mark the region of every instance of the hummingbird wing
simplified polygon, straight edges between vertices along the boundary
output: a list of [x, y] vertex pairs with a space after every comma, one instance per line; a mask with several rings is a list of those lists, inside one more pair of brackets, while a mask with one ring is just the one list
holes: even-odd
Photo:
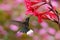
[[24, 25], [23, 24], [23, 22], [19, 21], [11, 20], [10, 23], [13, 24], [20, 26]]

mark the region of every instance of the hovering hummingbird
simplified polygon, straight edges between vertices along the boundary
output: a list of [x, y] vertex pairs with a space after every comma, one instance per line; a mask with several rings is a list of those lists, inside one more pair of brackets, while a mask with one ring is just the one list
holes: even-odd
[[30, 30], [29, 27], [29, 21], [30, 17], [27, 17], [25, 21], [24, 22], [12, 20], [11, 22], [14, 24], [16, 24], [20, 26], [22, 26], [20, 30], [20, 32], [26, 33]]
[[23, 29], [22, 27], [20, 31], [24, 33], [26, 33], [30, 30], [29, 27], [29, 21], [30, 17], [26, 18], [25, 22], [23, 22]]

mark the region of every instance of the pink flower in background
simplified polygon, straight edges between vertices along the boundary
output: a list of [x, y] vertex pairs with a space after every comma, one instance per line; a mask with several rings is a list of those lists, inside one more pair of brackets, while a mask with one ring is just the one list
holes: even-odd
[[1, 32], [4, 36], [5, 35], [7, 34], [7, 30], [6, 32], [5, 30]]
[[24, 0], [14, 0], [13, 7], [18, 7], [18, 5], [21, 5], [19, 4], [24, 3]]
[[19, 37], [23, 35], [23, 33], [19, 31], [16, 33], [17, 38], [18, 37]]
[[48, 23], [47, 23], [43, 21], [43, 22], [40, 23], [41, 27], [43, 28], [47, 28], [48, 27]]
[[13, 0], [17, 3], [23, 3], [25, 1], [23, 0]]
[[8, 11], [12, 9], [12, 6], [8, 4], [0, 4], [0, 10]]
[[10, 28], [12, 31], [17, 31], [18, 30], [18, 26], [17, 26], [13, 24], [12, 25], [11, 23]]
[[41, 39], [37, 36], [34, 36], [33, 39], [34, 40], [38, 40]]
[[24, 20], [26, 15], [22, 13], [21, 15], [15, 18], [14, 17], [11, 19], [18, 21], [23, 21]]
[[19, 21], [23, 21], [23, 17], [19, 16], [21, 17], [14, 18], [13, 20]]
[[54, 36], [52, 36], [48, 34], [47, 34], [43, 36], [43, 39], [46, 40], [55, 40]]
[[55, 35], [56, 31], [54, 28], [48, 28], [48, 30], [47, 30], [49, 34]]
[[56, 7], [58, 7], [59, 6], [57, 2], [58, 1], [52, 1], [52, 5]]
[[49, 40], [55, 40], [54, 36], [48, 35], [50, 36], [46, 39]]
[[40, 35], [44, 35], [48, 32], [44, 29], [40, 29], [39, 32]]
[[3, 28], [0, 24], [0, 31], [3, 31]]
[[44, 40], [48, 40], [48, 39], [50, 35], [48, 34], [46, 34], [40, 37], [44, 38], [42, 39]]
[[60, 32], [56, 32], [55, 37], [57, 40], [60, 40]]
[[4, 27], [0, 25], [0, 34], [3, 34], [4, 35], [8, 33], [2, 28]]

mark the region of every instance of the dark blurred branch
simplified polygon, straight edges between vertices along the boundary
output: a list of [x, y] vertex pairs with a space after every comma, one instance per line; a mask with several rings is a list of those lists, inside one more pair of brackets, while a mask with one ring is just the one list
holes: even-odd
[[55, 22], [59, 25], [59, 29], [60, 27], [59, 17], [58, 13], [59, 14], [57, 10], [53, 8], [52, 3], [51, 5], [51, 0], [50, 2], [46, 4], [50, 5], [51, 8], [48, 8], [53, 12], [54, 12], [57, 17], [58, 21], [56, 20], [53, 21]]

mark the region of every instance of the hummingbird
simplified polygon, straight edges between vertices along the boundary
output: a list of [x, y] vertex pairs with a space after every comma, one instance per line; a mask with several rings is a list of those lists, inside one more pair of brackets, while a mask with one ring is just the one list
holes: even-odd
[[[27, 33], [30, 29], [29, 29], [29, 19], [30, 19], [30, 17], [27, 17], [24, 22], [21, 22], [21, 21], [15, 21], [15, 20], [12, 20], [12, 23], [17, 24], [18, 25], [21, 26], [20, 32]], [[21, 25], [22, 25], [22, 26]]]

